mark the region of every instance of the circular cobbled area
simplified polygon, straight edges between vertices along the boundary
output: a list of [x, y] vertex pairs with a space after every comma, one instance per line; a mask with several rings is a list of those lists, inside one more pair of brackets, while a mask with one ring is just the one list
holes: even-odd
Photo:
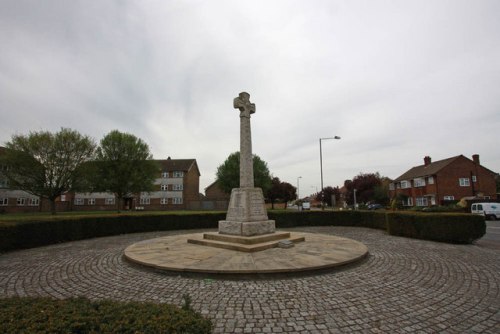
[[214, 333], [347, 333], [352, 332], [375, 333], [498, 333], [500, 326], [500, 251], [473, 245], [455, 245], [390, 236], [382, 231], [363, 228], [343, 227], [308, 227], [288, 230], [330, 234], [353, 239], [363, 243], [369, 248], [369, 255], [359, 263], [338, 269], [313, 274], [289, 277], [283, 276], [241, 279], [212, 276], [181, 276], [152, 271], [126, 262], [122, 257], [124, 249], [131, 244], [153, 238], [184, 233], [188, 231], [143, 233], [92, 239], [0, 254], [0, 296], [50, 296], [56, 298], [84, 296], [94, 299], [104, 299], [149, 301], [181, 305], [183, 293], [191, 295], [193, 308], [214, 321]]

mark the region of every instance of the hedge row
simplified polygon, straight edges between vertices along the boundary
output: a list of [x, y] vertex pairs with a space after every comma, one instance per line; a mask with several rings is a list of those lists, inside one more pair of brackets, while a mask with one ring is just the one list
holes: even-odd
[[190, 309], [176, 307], [172, 305], [134, 302], [98, 301], [91, 301], [85, 298], [74, 298], [62, 300], [55, 300], [48, 298], [23, 298], [16, 297], [0, 299], [0, 333], [8, 334], [21, 333], [35, 333], [39, 334], [50, 333], [134, 333], [212, 333], [212, 322]]
[[225, 219], [225, 213], [200, 213], [198, 214], [136, 215], [100, 216], [77, 217], [62, 219], [56, 217], [52, 220], [38, 221], [7, 222], [0, 224], [0, 251], [37, 247], [62, 242], [123, 234], [158, 231], [189, 229], [202, 229], [217, 228], [219, 220]]
[[[225, 220], [225, 213], [200, 213], [186, 214], [102, 216], [67, 219], [57, 219], [46, 221], [0, 223], [0, 251], [4, 251], [41, 246], [61, 242], [130, 233], [188, 229], [206, 229], [217, 228], [219, 220]], [[362, 211], [309, 211], [305, 212], [283, 211], [279, 212], [269, 212], [269, 218], [275, 220], [277, 228], [284, 228], [306, 226], [346, 226], [365, 227], [385, 230], [393, 235], [454, 243], [469, 243], [483, 236], [486, 230], [484, 217], [467, 214], [417, 213]]]

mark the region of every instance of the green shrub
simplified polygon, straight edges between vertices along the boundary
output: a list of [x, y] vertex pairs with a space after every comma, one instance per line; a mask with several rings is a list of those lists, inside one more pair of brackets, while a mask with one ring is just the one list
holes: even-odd
[[172, 305], [134, 302], [98, 301], [90, 301], [85, 298], [75, 298], [63, 300], [55, 300], [47, 298], [20, 298], [16, 297], [0, 299], [0, 332], [5, 334], [26, 333], [135, 333], [211, 333], [212, 327], [211, 321], [191, 310], [184, 310]]
[[437, 213], [409, 213], [411, 212], [402, 213], [396, 212], [387, 214], [387, 230], [389, 234], [414, 238], [454, 243], [470, 243], [482, 237], [486, 231], [486, 225], [483, 217], [469, 214]]

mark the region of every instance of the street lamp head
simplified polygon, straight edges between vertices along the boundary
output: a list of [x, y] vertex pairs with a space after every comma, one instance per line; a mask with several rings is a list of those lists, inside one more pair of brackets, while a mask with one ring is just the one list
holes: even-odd
[[338, 140], [342, 138], [339, 136], [333, 136], [335, 137], [330, 137], [320, 138], [320, 142], [322, 140], [329, 140], [334, 139]]

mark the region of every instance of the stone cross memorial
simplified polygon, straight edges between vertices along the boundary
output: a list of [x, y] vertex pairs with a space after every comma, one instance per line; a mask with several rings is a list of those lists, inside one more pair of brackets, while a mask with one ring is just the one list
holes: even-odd
[[253, 162], [250, 118], [251, 114], [255, 113], [255, 105], [249, 101], [250, 95], [245, 92], [241, 92], [234, 100], [234, 108], [240, 110], [240, 187], [232, 189], [226, 220], [219, 222], [219, 233], [224, 234], [244, 236], [253, 236], [272, 233], [275, 233], [275, 220], [269, 220], [266, 211], [262, 189], [254, 187]]

